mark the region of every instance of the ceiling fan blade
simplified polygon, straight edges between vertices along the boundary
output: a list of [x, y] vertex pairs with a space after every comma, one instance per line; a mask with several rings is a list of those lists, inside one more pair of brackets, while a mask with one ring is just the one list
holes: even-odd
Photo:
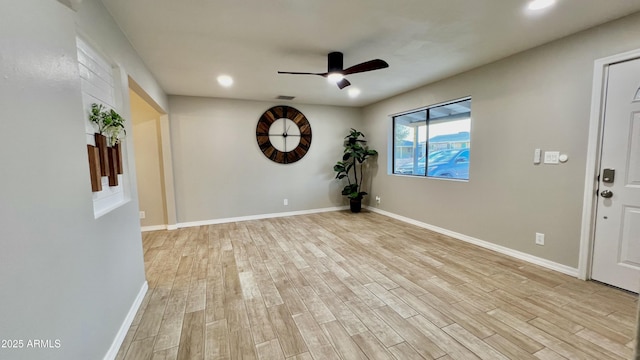
[[[340, 52], [332, 52], [328, 54], [328, 67], [327, 72], [322, 73], [304, 72], [296, 72], [278, 71], [278, 74], [307, 75], [314, 75], [326, 77], [330, 77], [329, 74], [341, 74], [342, 76], [381, 69], [389, 67], [389, 65], [386, 61], [379, 59], [370, 60], [350, 67], [346, 69], [343, 69], [343, 54]], [[341, 89], [351, 85], [351, 83], [345, 78], [343, 78], [335, 83]]]
[[285, 74], [304, 75], [312, 75], [327, 76], [327, 73], [320, 73], [302, 72], [292, 72], [278, 71], [278, 74]]
[[349, 80], [343, 78], [343, 79], [337, 82], [336, 83], [340, 90], [341, 89], [342, 89], [352, 84], [348, 81]]
[[386, 61], [379, 59], [372, 60], [355, 65], [348, 68], [343, 71], [343, 75], [347, 75], [357, 73], [371, 71], [385, 68], [390, 67]]

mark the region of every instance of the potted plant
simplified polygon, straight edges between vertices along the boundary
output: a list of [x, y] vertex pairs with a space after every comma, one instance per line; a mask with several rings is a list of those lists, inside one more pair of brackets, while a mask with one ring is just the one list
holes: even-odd
[[126, 131], [124, 125], [125, 119], [120, 116], [117, 112], [112, 109], [107, 110], [102, 104], [93, 103], [91, 106], [90, 121], [91, 121], [98, 126], [98, 134], [109, 137], [109, 145], [113, 146], [117, 144], [121, 141], [121, 136], [122, 134], [126, 135]]
[[343, 159], [335, 164], [333, 169], [337, 173], [335, 178], [340, 180], [346, 178], [348, 182], [346, 186], [342, 189], [342, 194], [348, 197], [350, 201], [350, 210], [355, 213], [360, 212], [362, 200], [367, 193], [362, 190], [362, 184], [364, 176], [363, 166], [369, 157], [378, 155], [376, 150], [368, 149], [364, 134], [352, 128], [349, 133], [345, 138]]
[[123, 135], [127, 135], [124, 125], [125, 119], [120, 116], [117, 112], [112, 109], [107, 110], [102, 104], [92, 103], [89, 119], [92, 123], [97, 124], [98, 133], [94, 134], [96, 145], [99, 149], [100, 154], [101, 176], [107, 176], [111, 175], [107, 146], [112, 146], [115, 152], [112, 156], [116, 159], [115, 163], [115, 172], [121, 175], [122, 171], [121, 149], [119, 145]]

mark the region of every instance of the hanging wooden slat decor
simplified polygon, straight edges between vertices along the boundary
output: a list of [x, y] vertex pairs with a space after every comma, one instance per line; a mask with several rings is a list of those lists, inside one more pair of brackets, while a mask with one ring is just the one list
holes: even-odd
[[99, 151], [97, 147], [91, 145], [87, 145], [88, 158], [89, 162], [90, 173], [92, 192], [98, 192], [102, 190], [101, 175], [100, 159], [100, 155]]
[[107, 137], [98, 133], [95, 133], [94, 136], [96, 146], [99, 151], [100, 160], [101, 174], [103, 176], [109, 176], [109, 158], [107, 144]]
[[118, 167], [117, 163], [118, 157], [117, 150], [111, 146], [107, 148], [109, 155], [108, 154], [109, 175], [108, 174], [109, 182], [109, 186], [118, 186], [118, 171], [117, 167]]
[[116, 161], [117, 169], [117, 174], [123, 174], [122, 152], [122, 146], [120, 142], [119, 142], [113, 146], [116, 150], [117, 156], [117, 163]]

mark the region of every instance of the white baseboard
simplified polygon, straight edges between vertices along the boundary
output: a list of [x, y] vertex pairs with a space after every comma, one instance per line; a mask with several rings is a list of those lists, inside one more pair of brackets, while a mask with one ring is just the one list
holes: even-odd
[[344, 210], [349, 208], [349, 206], [343, 206], [337, 207], [316, 209], [277, 213], [246, 216], [229, 218], [216, 219], [181, 223], [177, 223], [177, 228], [181, 228], [228, 223], [264, 219], [271, 218], [284, 217], [317, 213], [336, 211]]
[[460, 240], [516, 258], [537, 265], [571, 276], [578, 277], [579, 272], [577, 268], [573, 268], [568, 266], [512, 249], [483, 240], [455, 232], [442, 228], [389, 212], [374, 207], [368, 206], [367, 210], [377, 213], [414, 225]]
[[111, 346], [105, 356], [103, 360], [113, 360], [115, 359], [131, 325], [148, 289], [148, 284], [146, 280], [142, 286], [139, 292], [130, 309], [113, 341]]
[[163, 230], [168, 230], [168, 226], [166, 225], [156, 225], [152, 226], [145, 226], [141, 227], [141, 231], [144, 232], [154, 231]]

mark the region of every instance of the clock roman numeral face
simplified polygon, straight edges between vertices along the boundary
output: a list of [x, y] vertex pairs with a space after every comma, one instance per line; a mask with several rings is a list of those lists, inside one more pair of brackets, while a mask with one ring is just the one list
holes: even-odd
[[295, 108], [286, 106], [276, 106], [264, 112], [258, 122], [256, 129], [256, 137], [260, 149], [266, 157], [275, 162], [286, 164], [295, 162], [304, 157], [310, 147], [312, 135], [310, 124], [304, 115]]

